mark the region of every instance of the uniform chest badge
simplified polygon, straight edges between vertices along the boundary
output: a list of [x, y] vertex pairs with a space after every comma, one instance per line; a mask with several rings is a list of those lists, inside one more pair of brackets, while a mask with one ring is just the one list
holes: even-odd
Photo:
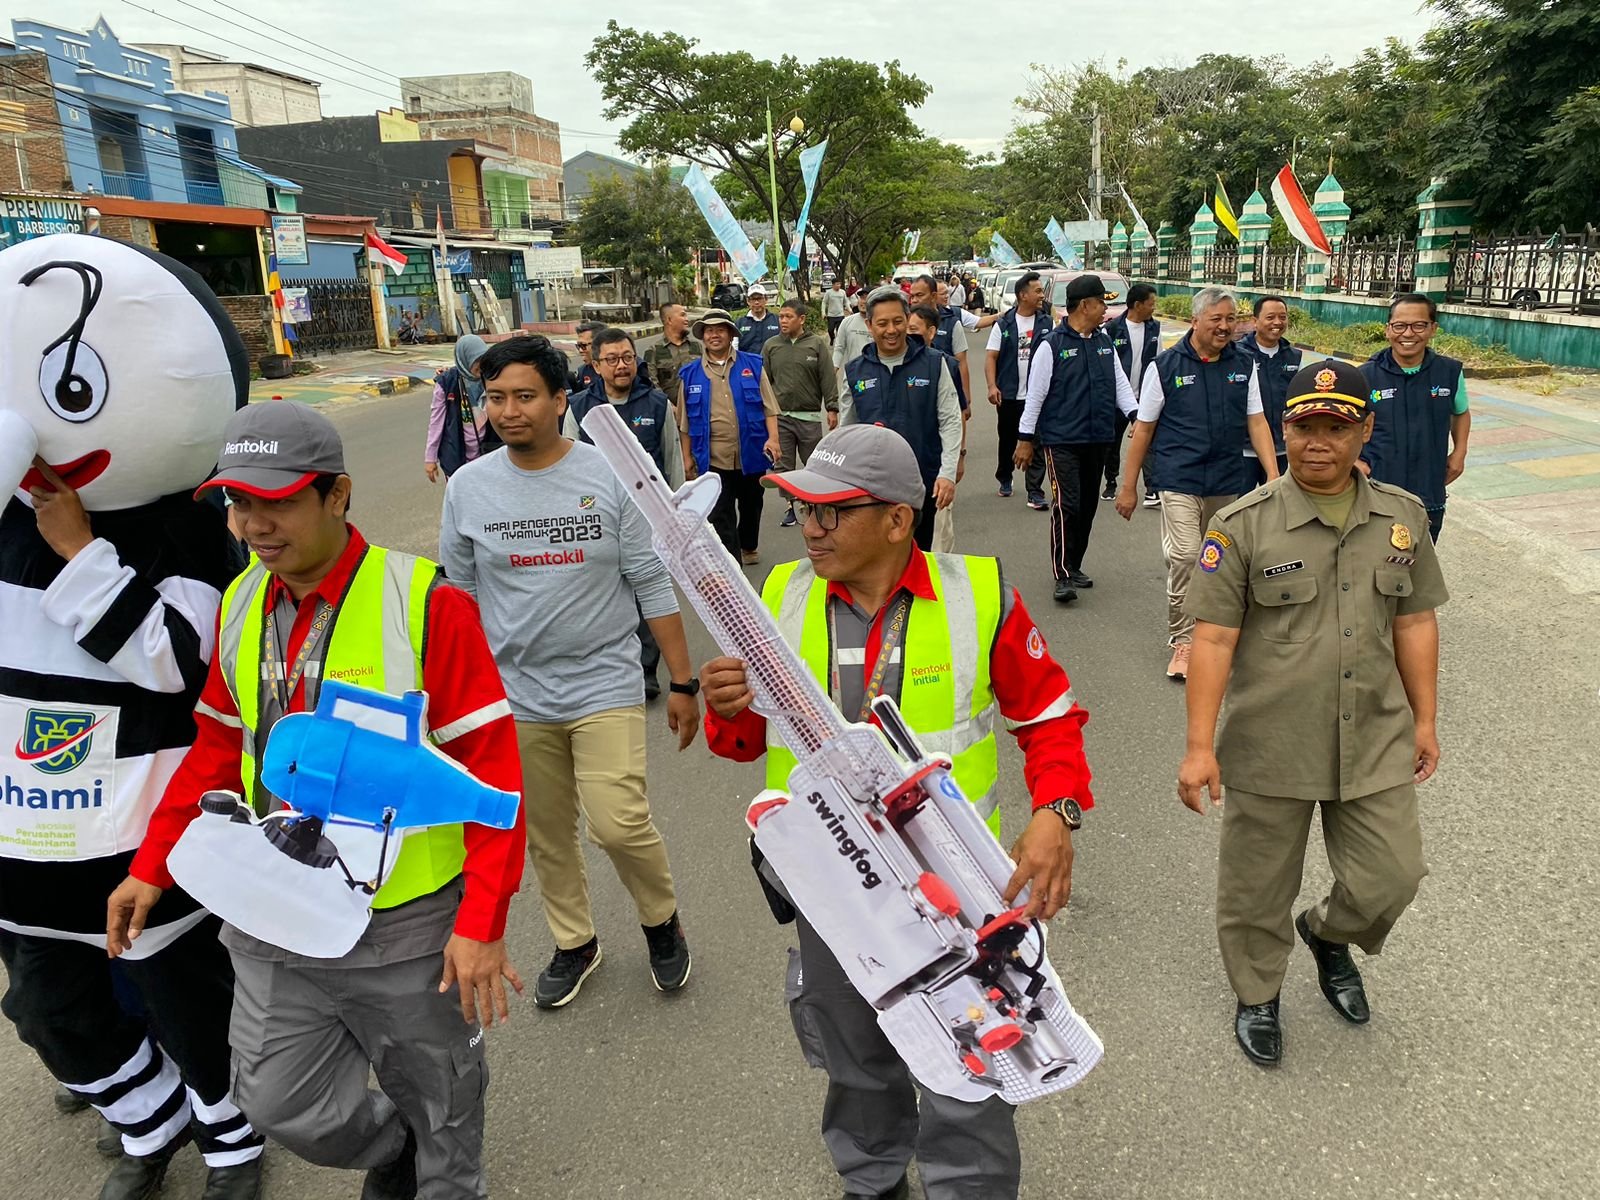
[[1411, 549], [1413, 543], [1413, 537], [1408, 527], [1401, 523], [1397, 522], [1391, 526], [1391, 544], [1395, 549], [1403, 551]]

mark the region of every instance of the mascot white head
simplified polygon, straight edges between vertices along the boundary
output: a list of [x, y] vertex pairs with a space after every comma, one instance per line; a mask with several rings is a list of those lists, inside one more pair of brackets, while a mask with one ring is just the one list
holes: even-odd
[[199, 276], [174, 260], [119, 240], [63, 233], [29, 240], [0, 251], [0, 325], [5, 353], [0, 358], [0, 497], [15, 493], [25, 500], [30, 487], [46, 486], [33, 461], [39, 457], [77, 491], [87, 511], [109, 511], [138, 507], [167, 494], [192, 491], [214, 468], [227, 418], [248, 399], [248, 360], [240, 337], [215, 297]]

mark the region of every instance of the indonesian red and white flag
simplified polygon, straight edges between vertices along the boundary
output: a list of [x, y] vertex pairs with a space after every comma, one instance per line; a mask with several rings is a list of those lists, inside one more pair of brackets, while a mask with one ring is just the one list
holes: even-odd
[[1272, 182], [1271, 189], [1275, 204], [1291, 235], [1310, 249], [1326, 254], [1332, 254], [1331, 245], [1306, 198], [1290, 164], [1286, 164]]
[[385, 242], [374, 233], [369, 232], [364, 236], [368, 262], [385, 266], [398, 275], [404, 272], [407, 264], [407, 256]]

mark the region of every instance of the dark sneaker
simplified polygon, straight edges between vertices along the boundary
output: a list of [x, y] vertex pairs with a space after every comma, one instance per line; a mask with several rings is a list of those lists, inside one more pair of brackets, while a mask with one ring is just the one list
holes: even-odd
[[1116, 497], [1117, 489], [1117, 483], [1115, 479], [1106, 481], [1100, 495], [1100, 499], [1107, 502], [1114, 501]]
[[123, 1154], [103, 1184], [99, 1200], [152, 1200], [161, 1190], [170, 1163], [179, 1150], [191, 1140], [191, 1134], [186, 1130], [164, 1148], [149, 1156], [134, 1156]]
[[601, 950], [595, 937], [583, 946], [568, 950], [557, 949], [548, 967], [537, 977], [534, 997], [537, 1008], [552, 1009], [562, 1007], [576, 997], [583, 983], [601, 962]]
[[787, 528], [795, 526], [797, 522], [796, 512], [790, 507], [786, 512], [780, 523], [781, 527]]
[[1002, 498], [1010, 498], [1013, 494], [1013, 485], [1010, 483], [1001, 483], [998, 488], [998, 495]]
[[86, 1110], [90, 1107], [89, 1102], [78, 1095], [62, 1084], [58, 1084], [53, 1097], [53, 1103], [56, 1111], [64, 1115], [75, 1114]]
[[665, 922], [656, 926], [642, 926], [649, 950], [649, 957], [654, 984], [659, 991], [668, 992], [678, 990], [687, 983], [691, 969], [691, 957], [676, 913]]
[[102, 1117], [96, 1140], [96, 1149], [98, 1154], [109, 1159], [116, 1159], [121, 1157], [123, 1153], [122, 1137], [119, 1131]]
[[[205, 1188], [200, 1200], [260, 1200], [262, 1192], [262, 1159], [259, 1155], [255, 1160], [230, 1166], [209, 1168]], [[415, 1176], [415, 1152], [413, 1147], [410, 1155], [413, 1180]], [[417, 1195], [414, 1183], [410, 1196]]]
[[417, 1164], [417, 1141], [411, 1129], [407, 1127], [405, 1142], [399, 1155], [392, 1162], [367, 1170], [359, 1200], [415, 1200], [418, 1194]]
[[1144, 508], [1149, 509], [1160, 508], [1161, 502], [1158, 493], [1152, 490], [1146, 490], [1142, 503]]
[[1028, 494], [1027, 503], [1030, 508], [1041, 511], [1048, 509], [1048, 503], [1047, 499], [1043, 493], [1034, 492]]

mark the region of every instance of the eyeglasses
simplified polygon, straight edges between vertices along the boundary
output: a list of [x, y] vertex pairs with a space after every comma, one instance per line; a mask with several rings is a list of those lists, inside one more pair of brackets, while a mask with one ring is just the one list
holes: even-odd
[[1388, 323], [1388, 330], [1397, 334], [1408, 332], [1419, 334], [1426, 333], [1433, 325], [1432, 321], [1397, 322], [1392, 321]]
[[592, 341], [579, 341], [577, 344], [577, 348], [581, 351], [587, 352], [592, 349]]
[[833, 504], [815, 504], [797, 500], [794, 505], [796, 515], [802, 524], [814, 517], [820, 528], [827, 532], [835, 531], [838, 527], [841, 513], [876, 507], [893, 506], [887, 502], [877, 501], [842, 506]]
[[610, 355], [601, 357], [598, 361], [602, 364], [611, 367], [623, 365], [632, 365], [637, 361], [635, 355], [630, 353], [619, 355]]

